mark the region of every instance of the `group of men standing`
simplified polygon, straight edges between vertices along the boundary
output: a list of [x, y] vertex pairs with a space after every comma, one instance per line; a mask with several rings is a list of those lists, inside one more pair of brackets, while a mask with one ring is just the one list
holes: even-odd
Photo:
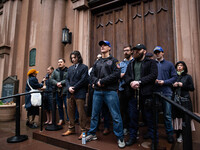
[[[120, 64], [111, 54], [111, 44], [107, 41], [100, 41], [99, 45], [101, 48], [101, 58], [95, 61], [89, 78], [88, 73], [88, 68], [83, 62], [81, 55], [79, 51], [74, 51], [70, 54], [70, 58], [73, 65], [68, 69], [65, 77], [65, 67], [58, 67], [60, 74], [55, 76], [56, 71], [52, 75], [53, 85], [57, 86], [57, 93], [63, 92], [61, 86], [66, 86], [67, 103], [65, 102], [69, 119], [69, 126], [67, 131], [61, 135], [66, 136], [75, 133], [75, 110], [76, 106], [79, 113], [79, 121], [82, 133], [86, 131], [86, 117], [84, 109], [84, 101], [86, 97], [88, 82], [89, 79], [90, 81], [94, 89], [92, 107], [92, 113], [90, 126], [90, 130], [87, 132], [86, 141], [91, 141], [97, 139], [96, 133], [99, 119], [99, 114], [102, 108], [103, 102], [107, 105], [113, 120], [113, 130], [118, 140], [118, 146], [121, 148], [132, 145], [137, 142], [137, 136], [139, 125], [138, 126], [139, 110], [139, 104], [145, 106], [148, 101], [152, 102], [153, 98], [152, 95], [154, 91], [158, 91], [171, 98], [172, 94], [170, 86], [172, 83], [176, 81], [176, 72], [172, 63], [168, 61], [164, 60], [164, 52], [162, 48], [158, 46], [153, 50], [157, 60], [150, 59], [146, 57], [147, 50], [144, 44], [138, 44], [132, 48], [129, 44], [123, 48], [125, 59]], [[171, 116], [171, 105], [163, 100], [163, 109], [165, 121], [166, 132], [168, 136], [168, 142], [173, 142], [173, 132]], [[146, 135], [143, 136], [146, 138], [151, 138], [154, 142], [153, 110], [145, 107], [144, 108], [144, 117], [147, 123], [148, 131]], [[124, 142], [124, 128], [129, 130], [129, 137], [128, 141]], [[64, 120], [62, 107], [59, 111], [61, 121], [58, 123], [62, 124]], [[59, 108], [59, 104], [64, 102], [62, 100], [61, 102], [57, 102]], [[79, 137], [80, 140], [82, 138], [82, 134]], [[64, 61], [63, 59], [59, 59], [59, 61]], [[154, 149], [153, 144], [152, 145], [151, 149]], [[61, 81], [62, 78], [65, 82]]]

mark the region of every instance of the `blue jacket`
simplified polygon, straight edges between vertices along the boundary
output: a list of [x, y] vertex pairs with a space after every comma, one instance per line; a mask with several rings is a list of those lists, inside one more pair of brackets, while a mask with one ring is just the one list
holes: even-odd
[[[121, 62], [120, 62], [119, 66], [120, 64], [121, 73], [125, 73], [127, 69], [128, 64], [135, 59], [129, 60], [125, 59]], [[124, 79], [120, 78], [119, 89], [119, 91], [123, 91], [125, 89], [122, 87], [125, 83]]]
[[66, 84], [67, 94], [67, 98], [70, 98], [71, 97], [71, 93], [69, 91], [69, 87], [73, 86], [75, 91], [74, 93], [74, 97], [77, 99], [85, 99], [86, 97], [86, 95], [88, 87], [88, 68], [87, 66], [83, 64], [79, 64], [77, 68], [75, 70], [74, 65], [70, 66], [68, 70], [68, 73], [66, 77]]
[[160, 80], [164, 80], [164, 84], [161, 86], [157, 84], [156, 85], [155, 91], [157, 92], [161, 92], [166, 96], [172, 96], [172, 85], [177, 79], [177, 75], [176, 70], [173, 64], [169, 61], [163, 59], [161, 62], [157, 61], [156, 60], [158, 69], [158, 75], [157, 79]]
[[[30, 86], [34, 89], [38, 89], [44, 87], [42, 86], [44, 85], [39, 83], [37, 78], [33, 76], [29, 76], [29, 79], [28, 79]], [[27, 108], [31, 107], [31, 103], [30, 98], [31, 100], [31, 95], [29, 94], [25, 96], [25, 108]], [[26, 84], [25, 92], [29, 92], [31, 90], [27, 83]]]

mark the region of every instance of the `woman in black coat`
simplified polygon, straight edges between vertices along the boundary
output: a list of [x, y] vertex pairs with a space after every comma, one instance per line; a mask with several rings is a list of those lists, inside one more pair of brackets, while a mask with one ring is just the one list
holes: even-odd
[[[29, 94], [25, 96], [25, 106], [27, 113], [27, 120], [26, 125], [31, 128], [36, 128], [38, 127], [36, 123], [34, 121], [36, 115], [39, 115], [39, 107], [37, 106], [32, 106], [31, 103], [31, 95]], [[36, 69], [32, 69], [26, 74], [30, 77], [27, 79], [25, 92], [29, 92], [31, 90], [30, 86], [34, 89], [38, 89], [44, 87], [42, 86], [44, 85], [39, 83], [37, 78], [36, 77], [39, 72], [39, 71], [34, 70]], [[31, 120], [30, 117], [30, 116], [32, 116]], [[28, 84], [29, 81], [29, 86]]]
[[[193, 81], [191, 75], [187, 74], [188, 70], [186, 65], [185, 62], [181, 61], [180, 61], [176, 63], [175, 67], [177, 71], [178, 77], [177, 81], [173, 84], [174, 90], [174, 94], [176, 94], [180, 96], [188, 99], [189, 100], [183, 103], [182, 102], [182, 106], [186, 108], [191, 111], [193, 111], [192, 108], [192, 104], [190, 96], [189, 91], [194, 91], [194, 86]], [[180, 110], [176, 109], [173, 109], [173, 113], [172, 111], [173, 116], [173, 120], [174, 130], [177, 130], [177, 142], [181, 143], [182, 141], [182, 122], [183, 114]], [[195, 130], [193, 121], [191, 121], [191, 126], [192, 130]]]

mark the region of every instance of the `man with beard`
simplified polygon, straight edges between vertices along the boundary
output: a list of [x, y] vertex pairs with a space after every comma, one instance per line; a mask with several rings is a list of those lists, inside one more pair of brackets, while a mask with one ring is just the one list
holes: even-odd
[[64, 123], [64, 119], [63, 102], [65, 106], [66, 115], [68, 119], [67, 109], [66, 98], [66, 94], [67, 92], [65, 80], [67, 75], [67, 71], [68, 69], [65, 65], [65, 59], [61, 58], [59, 58], [58, 61], [58, 68], [52, 73], [51, 80], [50, 80], [52, 85], [55, 87], [56, 91], [56, 102], [58, 106], [58, 110], [60, 119], [58, 124], [56, 125], [63, 125]]
[[[128, 106], [129, 115], [130, 119], [129, 128], [129, 139], [126, 143], [127, 146], [129, 146], [135, 143], [136, 143], [137, 139], [136, 140], [138, 129], [139, 108], [139, 106], [138, 108], [139, 102], [142, 98], [144, 102], [148, 100], [152, 100], [153, 87], [158, 73], [156, 62], [153, 60], [145, 57], [146, 51], [146, 47], [142, 44], [137, 44], [133, 49], [134, 61], [133, 61], [128, 65], [127, 70], [124, 77], [125, 81], [130, 87], [131, 98], [130, 98]], [[146, 118], [148, 129], [148, 133], [149, 131], [152, 140], [154, 140], [154, 136], [153, 135], [154, 131], [153, 124], [153, 113], [151, 107], [150, 109], [144, 108], [144, 113]], [[153, 148], [153, 143], [152, 146]]]
[[118, 95], [119, 93], [120, 106], [120, 110], [123, 122], [124, 131], [124, 135], [127, 135], [128, 133], [128, 125], [129, 121], [128, 112], [127, 107], [128, 109], [128, 102], [130, 98], [128, 93], [126, 92], [130, 92], [127, 89], [127, 87], [123, 87], [123, 86], [125, 83], [124, 78], [123, 80], [123, 76], [124, 76], [128, 65], [133, 59], [133, 50], [131, 49], [131, 45], [128, 45], [124, 46], [123, 50], [125, 59], [121, 62], [120, 63], [121, 74], [120, 77], [119, 90]]

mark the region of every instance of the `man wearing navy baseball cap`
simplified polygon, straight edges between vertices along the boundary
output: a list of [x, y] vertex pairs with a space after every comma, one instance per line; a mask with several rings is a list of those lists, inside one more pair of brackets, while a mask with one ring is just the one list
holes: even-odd
[[93, 68], [91, 74], [91, 82], [94, 88], [93, 100], [92, 109], [92, 115], [91, 120], [90, 129], [87, 134], [86, 141], [88, 142], [93, 140], [97, 140], [96, 132], [98, 124], [99, 116], [99, 114], [101, 110], [103, 102], [107, 105], [110, 111], [113, 121], [113, 130], [118, 140], [118, 145], [120, 148], [124, 148], [125, 146], [123, 131], [123, 125], [120, 110], [119, 100], [117, 92], [119, 86], [118, 81], [120, 78], [120, 73], [121, 73], [118, 60], [115, 58], [110, 54], [111, 46], [110, 42], [108, 41], [101, 41], [100, 40], [99, 45], [101, 48], [101, 53], [102, 57], [98, 60], [97, 60], [93, 66]]
[[142, 49], [146, 50], [146, 48], [144, 44], [137, 44], [136, 46], [131, 49], [136, 50], [141, 50]]
[[[129, 90], [130, 88], [131, 97], [129, 101], [128, 108], [130, 121], [129, 126], [129, 139], [126, 143], [127, 146], [130, 146], [137, 142], [137, 134], [139, 126], [138, 124], [139, 112], [139, 106], [138, 108], [139, 102], [142, 106], [143, 105], [148, 101], [152, 102], [153, 96], [152, 98], [154, 84], [157, 77], [158, 72], [157, 68], [156, 63], [155, 61], [146, 57], [145, 58], [146, 51], [147, 52], [146, 48], [144, 44], [138, 44], [132, 49], [134, 50], [133, 54], [134, 58], [134, 61], [131, 61], [128, 66], [124, 78], [126, 85], [130, 87]], [[153, 144], [154, 139], [153, 115], [153, 112], [151, 107], [146, 108], [145, 106], [144, 108], [144, 113], [147, 123], [148, 127], [148, 131], [152, 140]], [[154, 145], [152, 144], [152, 148]]]
[[[176, 69], [175, 68], [172, 62], [168, 61], [164, 59], [164, 51], [162, 47], [160, 46], [156, 46], [153, 51], [156, 57], [156, 59], [158, 70], [158, 76], [155, 83], [156, 83], [155, 90], [156, 92], [160, 92], [161, 93], [166, 97], [170, 99], [172, 99], [172, 92], [171, 85], [176, 81], [177, 77]], [[168, 135], [167, 139], [169, 143], [173, 143], [174, 142], [173, 133], [171, 108], [171, 104], [164, 100], [160, 100], [162, 103], [163, 107], [164, 119], [166, 134]], [[162, 99], [161, 97], [160, 99]]]

